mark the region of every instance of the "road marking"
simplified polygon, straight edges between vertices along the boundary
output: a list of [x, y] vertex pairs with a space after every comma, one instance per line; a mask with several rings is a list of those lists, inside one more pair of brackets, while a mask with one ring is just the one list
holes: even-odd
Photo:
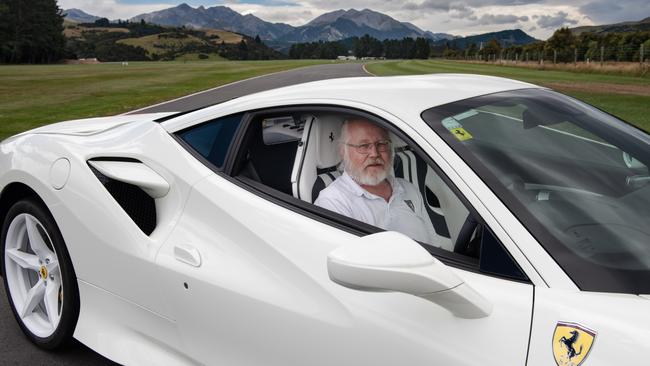
[[368, 71], [366, 68], [366, 64], [363, 64], [362, 67], [363, 71], [372, 76], [377, 76], [377, 75], [373, 73]]

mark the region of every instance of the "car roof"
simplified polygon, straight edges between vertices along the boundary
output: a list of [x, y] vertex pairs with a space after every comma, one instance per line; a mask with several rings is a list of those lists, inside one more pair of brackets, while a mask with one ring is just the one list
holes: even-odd
[[260, 99], [292, 99], [296, 98], [313, 99], [320, 98], [349, 100], [374, 105], [392, 106], [399, 107], [406, 106], [425, 109], [455, 101], [492, 93], [509, 90], [527, 88], [538, 88], [534, 85], [514, 80], [490, 76], [467, 74], [431, 74], [427, 75], [392, 76], [384, 77], [357, 77], [333, 79], [304, 83], [253, 94], [239, 100], [251, 98]]
[[296, 104], [302, 100], [311, 101], [317, 100], [334, 102], [343, 101], [367, 104], [389, 111], [410, 110], [419, 113], [427, 109], [460, 100], [493, 93], [519, 89], [540, 88], [536, 85], [504, 78], [470, 74], [429, 74], [420, 75], [377, 77], [358, 77], [331, 79], [299, 84], [251, 94], [169, 120], [162, 123], [167, 129], [172, 131], [183, 128], [218, 112], [227, 111], [231, 113], [273, 105]]

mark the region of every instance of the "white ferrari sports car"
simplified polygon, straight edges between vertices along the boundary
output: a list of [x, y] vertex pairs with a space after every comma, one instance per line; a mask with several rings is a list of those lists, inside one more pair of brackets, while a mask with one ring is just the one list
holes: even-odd
[[[0, 144], [0, 198], [2, 274], [13, 313], [28, 339], [47, 350], [60, 347], [73, 337], [104, 356], [124, 365], [434, 365], [591, 366], [638, 365], [648, 361], [650, 342], [650, 135], [583, 102], [534, 85], [495, 77], [441, 74], [424, 76], [335, 79], [292, 86], [242, 97], [192, 112], [116, 116], [64, 122], [38, 128], [7, 139]], [[341, 123], [352, 118], [364, 118], [388, 131], [390, 139], [380, 143], [393, 154], [391, 173], [415, 186], [437, 236], [425, 243], [316, 206], [313, 201], [339, 176]]]

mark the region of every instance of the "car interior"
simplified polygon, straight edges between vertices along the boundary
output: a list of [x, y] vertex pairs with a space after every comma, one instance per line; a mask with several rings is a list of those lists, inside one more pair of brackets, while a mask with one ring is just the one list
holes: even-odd
[[291, 179], [290, 180], [297, 149], [304, 130], [305, 121], [298, 116], [286, 115], [273, 115], [257, 118], [250, 124], [241, 146], [246, 146], [246, 150], [237, 162], [234, 169], [240, 175], [287, 194], [292, 195]]
[[[293, 113], [262, 115], [255, 117], [245, 135], [241, 146], [247, 146], [235, 166], [236, 175], [242, 176], [309, 203], [313, 203], [322, 189], [332, 183], [342, 173], [337, 169], [341, 161], [338, 149], [339, 136], [342, 124], [349, 115], [336, 112]], [[394, 175], [409, 181], [418, 188], [423, 198], [431, 221], [438, 235], [438, 243], [429, 243], [451, 252], [462, 252], [478, 258], [478, 249], [468, 250], [463, 244], [463, 250], [459, 250], [457, 243], [459, 239], [470, 243], [476, 234], [477, 223], [472, 219], [466, 207], [431, 167], [403, 140], [391, 133], [394, 150]]]

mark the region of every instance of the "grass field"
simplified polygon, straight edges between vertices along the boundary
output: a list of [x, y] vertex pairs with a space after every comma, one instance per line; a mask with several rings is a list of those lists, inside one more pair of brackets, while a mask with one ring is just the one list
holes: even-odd
[[214, 53], [206, 54], [202, 54], [200, 55], [207, 56], [209, 57], [207, 59], [203, 59], [199, 58], [200, 53], [187, 53], [176, 57], [176, 61], [186, 62], [191, 61], [229, 61], [225, 58], [219, 55]]
[[[299, 67], [329, 62], [324, 60], [276, 61], [192, 61], [188, 55], [187, 61], [163, 62], [131, 62], [126, 68], [119, 63], [83, 65], [0, 66], [0, 139], [36, 127], [54, 122], [71, 119], [118, 114], [235, 81], [260, 75]], [[587, 74], [491, 65], [472, 64], [449, 61], [424, 60], [420, 61], [392, 61], [367, 64], [367, 70], [379, 75], [417, 74], [443, 72], [486, 74], [511, 78], [547, 86], [583, 100], [624, 119], [650, 132], [650, 78], [596, 74]]]
[[433, 60], [410, 60], [406, 61], [393, 61], [379, 62], [366, 65], [367, 70], [377, 75], [395, 75], [441, 73], [471, 73], [506, 77], [549, 87], [557, 91], [576, 97], [623, 119], [645, 130], [650, 132], [650, 77], [642, 77], [548, 70], [539, 70], [521, 67]]
[[130, 62], [128, 66], [123, 66], [119, 63], [111, 63], [91, 65], [58, 65], [0, 66], [0, 139], [36, 127], [54, 122], [71, 119], [118, 114], [239, 80], [269, 73], [328, 62], [321, 60], [306, 60], [296, 61], [285, 60], [281, 61], [257, 61], [237, 62], [233, 61], [161, 62]]

